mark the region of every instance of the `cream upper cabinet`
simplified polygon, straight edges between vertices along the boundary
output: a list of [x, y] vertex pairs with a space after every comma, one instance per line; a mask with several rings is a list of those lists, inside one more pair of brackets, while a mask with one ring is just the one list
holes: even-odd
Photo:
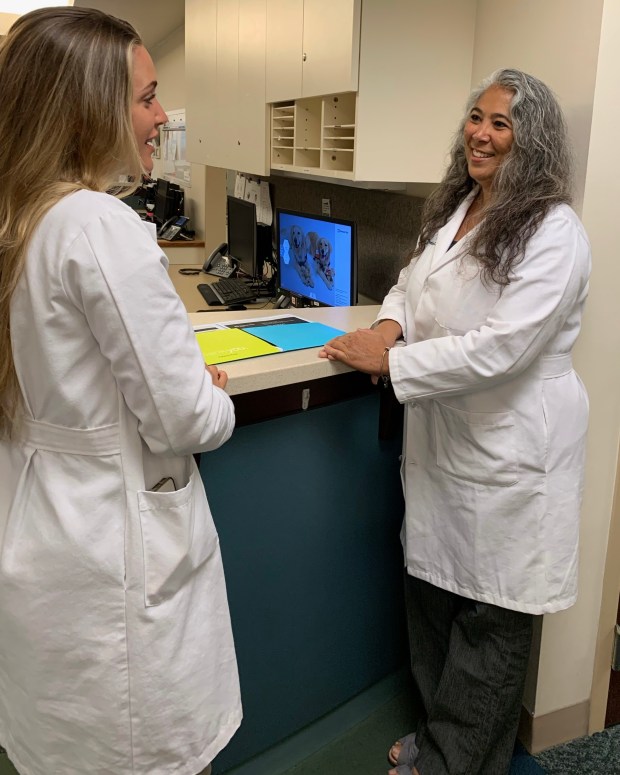
[[269, 174], [268, 145], [269, 110], [266, 104], [265, 87], [265, 46], [266, 24], [266, 0], [240, 0], [237, 102], [237, 146], [234, 164], [227, 168], [260, 175]]
[[476, 0], [364, 0], [362, 8], [359, 59], [359, 81], [356, 93], [336, 93], [335, 87], [322, 89], [320, 98], [284, 98], [275, 102], [271, 114], [271, 169], [361, 181], [436, 183], [441, 180], [451, 140], [461, 118], [470, 89], [474, 46]]
[[210, 150], [217, 141], [220, 126], [216, 119], [216, 40], [217, 0], [185, 0], [185, 59], [186, 99], [186, 156], [189, 161], [202, 164], [209, 164]]
[[302, 94], [303, 20], [304, 0], [267, 0], [266, 51], [266, 101], [270, 103], [290, 99], [301, 98]]
[[356, 91], [358, 83], [360, 20], [361, 0], [267, 0], [266, 53], [266, 100], [270, 103], [337, 92]]
[[187, 126], [187, 153], [189, 161], [261, 175], [269, 173], [268, 152], [268, 109], [265, 96], [266, 0], [186, 0], [185, 37], [187, 100], [186, 110]]
[[471, 85], [477, 0], [359, 0], [186, 0], [187, 140], [189, 161], [266, 176], [271, 169], [361, 181], [436, 183], [442, 178], [451, 138], [458, 125]]
[[462, 116], [471, 87], [477, 0], [391, 0], [385, 3], [380, 0], [364, 0], [362, 21], [359, 83], [356, 118], [354, 178], [358, 180], [424, 182], [433, 183], [441, 181], [452, 138]]

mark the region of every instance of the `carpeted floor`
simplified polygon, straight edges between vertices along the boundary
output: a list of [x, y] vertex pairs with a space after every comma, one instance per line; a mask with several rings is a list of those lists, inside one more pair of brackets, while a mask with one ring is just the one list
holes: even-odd
[[549, 749], [538, 754], [535, 758], [547, 775], [570, 775], [574, 773], [580, 775], [620, 775], [620, 725], [616, 725], [594, 735], [577, 739], [563, 745]]
[[[381, 775], [389, 770], [386, 758], [387, 747], [394, 736], [394, 731], [403, 721], [408, 712], [406, 699], [396, 698], [346, 734], [289, 771], [286, 775]], [[517, 743], [509, 775], [620, 775], [620, 724], [590, 737], [581, 738], [543, 752], [535, 757], [531, 756]], [[4, 753], [0, 747], [0, 775], [18, 775]]]

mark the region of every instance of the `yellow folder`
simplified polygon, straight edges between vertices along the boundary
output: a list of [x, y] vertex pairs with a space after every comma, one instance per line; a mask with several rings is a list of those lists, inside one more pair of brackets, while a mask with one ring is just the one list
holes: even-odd
[[214, 329], [196, 332], [196, 336], [206, 364], [217, 364], [270, 354], [282, 352], [282, 348], [277, 347], [248, 333], [244, 330], [235, 328], [227, 328], [223, 329]]

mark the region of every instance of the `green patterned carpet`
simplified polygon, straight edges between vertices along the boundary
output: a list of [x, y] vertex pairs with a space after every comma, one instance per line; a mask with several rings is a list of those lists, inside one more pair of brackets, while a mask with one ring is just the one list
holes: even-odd
[[565, 744], [544, 751], [535, 757], [547, 775], [571, 775], [575, 773], [582, 775], [620, 775], [620, 725], [616, 725], [592, 736], [580, 738]]

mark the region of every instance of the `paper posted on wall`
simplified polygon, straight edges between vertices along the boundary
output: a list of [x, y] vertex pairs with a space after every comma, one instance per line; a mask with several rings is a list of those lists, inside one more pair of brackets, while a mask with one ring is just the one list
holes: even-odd
[[261, 181], [247, 176], [241, 173], [237, 173], [235, 179], [234, 196], [254, 203], [256, 207], [257, 222], [262, 225], [271, 226], [273, 221], [272, 209], [270, 200], [269, 185], [267, 181]]
[[191, 164], [186, 158], [186, 134], [185, 109], [167, 110], [168, 121], [160, 128], [160, 154], [162, 161], [161, 165], [164, 177], [173, 182], [179, 183], [185, 188], [191, 187]]
[[237, 172], [235, 176], [234, 197], [241, 199], [245, 199], [245, 193], [246, 179], [244, 175], [238, 172]]

